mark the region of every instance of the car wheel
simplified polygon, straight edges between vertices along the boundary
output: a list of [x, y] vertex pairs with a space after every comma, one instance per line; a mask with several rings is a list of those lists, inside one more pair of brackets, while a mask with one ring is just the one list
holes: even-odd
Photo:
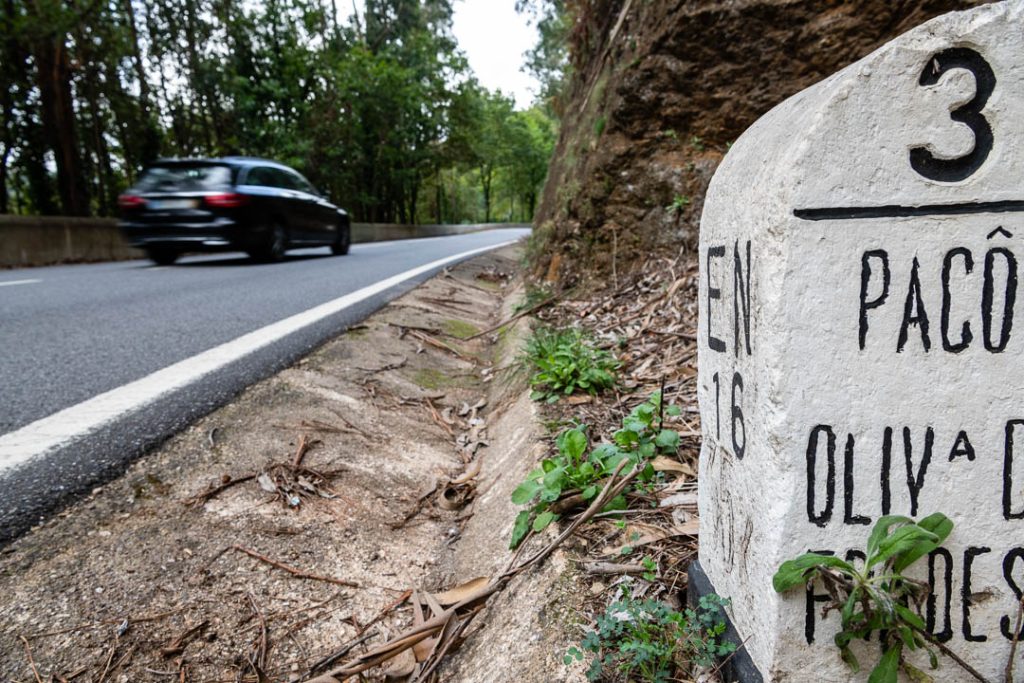
[[170, 265], [174, 263], [179, 256], [179, 253], [175, 250], [163, 248], [150, 248], [146, 250], [148, 258], [158, 265]]
[[331, 247], [331, 250], [334, 255], [345, 255], [349, 253], [350, 243], [351, 239], [349, 226], [342, 225], [339, 228], [338, 234], [334, 242]]
[[288, 247], [288, 236], [287, 231], [283, 225], [279, 222], [274, 222], [267, 235], [265, 244], [258, 250], [249, 254], [257, 260], [268, 262], [276, 262], [282, 259]]

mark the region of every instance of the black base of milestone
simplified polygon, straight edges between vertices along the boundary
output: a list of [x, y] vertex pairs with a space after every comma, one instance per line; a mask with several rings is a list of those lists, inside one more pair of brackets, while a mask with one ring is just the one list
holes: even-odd
[[[736, 651], [730, 656], [723, 659], [719, 673], [725, 683], [763, 683], [763, 677], [754, 664], [743, 644], [743, 640], [738, 633], [728, 616], [723, 614], [728, 630], [722, 635], [725, 640], [733, 642], [736, 646]], [[695, 608], [702, 596], [716, 593], [714, 586], [696, 559], [690, 565], [688, 572], [688, 579], [687, 598], [690, 605]]]

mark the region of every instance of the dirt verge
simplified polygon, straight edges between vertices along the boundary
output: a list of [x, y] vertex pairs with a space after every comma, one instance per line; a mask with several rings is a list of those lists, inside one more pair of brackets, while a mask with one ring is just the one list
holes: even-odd
[[512, 350], [508, 335], [476, 335], [507, 313], [506, 295], [519, 251], [510, 247], [456, 266], [419, 287], [286, 371], [258, 384], [133, 465], [126, 474], [3, 550], [0, 561], [0, 680], [182, 681], [299, 680], [315, 665], [359, 637], [386, 638], [409, 624], [409, 612], [386, 610], [412, 588], [438, 589], [490, 570], [502, 552], [512, 518], [506, 489], [534, 460], [525, 456], [534, 441], [532, 406], [523, 400], [507, 361]]

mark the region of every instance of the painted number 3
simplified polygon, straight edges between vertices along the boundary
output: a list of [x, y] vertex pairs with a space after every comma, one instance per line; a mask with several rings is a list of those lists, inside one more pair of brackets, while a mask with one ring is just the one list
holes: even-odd
[[955, 182], [964, 180], [976, 172], [986, 160], [993, 146], [993, 131], [982, 112], [995, 87], [996, 81], [995, 75], [990, 65], [978, 52], [969, 48], [958, 47], [945, 50], [934, 55], [928, 62], [920, 76], [919, 85], [926, 86], [936, 84], [942, 75], [951, 70], [961, 68], [970, 71], [974, 78], [976, 91], [973, 99], [950, 112], [950, 119], [967, 125], [974, 134], [974, 147], [968, 154], [952, 159], [935, 157], [926, 147], [915, 147], [910, 150], [910, 164], [917, 173], [929, 179], [948, 182]]

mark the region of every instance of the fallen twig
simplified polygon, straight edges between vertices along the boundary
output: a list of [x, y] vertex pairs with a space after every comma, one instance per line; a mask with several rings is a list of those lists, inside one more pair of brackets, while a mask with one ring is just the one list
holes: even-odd
[[30, 646], [27, 639], [23, 636], [19, 636], [20, 640], [22, 641], [29, 664], [37, 683], [43, 683], [39, 673], [33, 658]]
[[299, 578], [322, 581], [338, 585], [353, 587], [360, 587], [360, 584], [352, 581], [314, 574], [291, 566], [272, 559], [253, 550], [240, 545], [231, 545], [231, 549], [248, 555], [253, 558], [275, 567], [283, 570]]
[[257, 680], [261, 682], [269, 680], [265, 673], [269, 657], [270, 646], [269, 631], [264, 617], [251, 593], [247, 593], [247, 598], [253, 612], [259, 621], [260, 629], [259, 634], [251, 645], [251, 650], [247, 662], [257, 676]]
[[224, 491], [238, 484], [255, 479], [257, 474], [250, 474], [241, 477], [233, 478], [226, 474], [227, 480], [217, 486], [202, 493], [196, 495], [186, 500], [185, 505], [194, 506], [204, 504]]
[[1013, 637], [1004, 675], [1004, 683], [1013, 683], [1013, 672], [1015, 663], [1015, 659], [1022, 623], [1024, 620], [1024, 596], [1019, 601]]
[[310, 441], [305, 434], [301, 435], [297, 450], [292, 462], [292, 469], [297, 470], [301, 465], [306, 454], [312, 447], [320, 442], [317, 440]]
[[374, 667], [429, 638], [436, 638], [430, 656], [422, 662], [418, 673], [414, 673], [411, 681], [418, 681], [432, 673], [446, 654], [454, 648], [473, 617], [485, 607], [490, 596], [504, 589], [514, 576], [533, 565], [542, 561], [583, 523], [592, 517], [627, 487], [640, 471], [637, 467], [627, 475], [620, 476], [621, 471], [630, 462], [624, 459], [610, 476], [605, 486], [587, 510], [570, 524], [556, 539], [525, 561], [518, 562], [522, 546], [513, 556], [503, 572], [479, 588], [473, 589], [458, 602], [443, 610], [433, 609], [434, 617], [408, 629], [350, 662], [312, 679], [308, 683], [338, 683]]
[[531, 314], [557, 301], [562, 295], [560, 292], [537, 304], [526, 309], [522, 310], [508, 318], [478, 333], [466, 338], [464, 341], [470, 341], [491, 333], [523, 317]]
[[136, 618], [120, 618], [108, 619], [89, 624], [66, 628], [54, 631], [46, 632], [35, 634], [30, 634], [27, 638], [31, 640], [85, 630], [93, 629], [114, 624], [120, 624], [127, 620], [130, 623], [141, 623], [155, 621], [169, 617], [179, 613], [184, 610], [184, 607], [179, 607], [172, 610], [153, 615]]
[[472, 362], [474, 360], [465, 354], [447, 343], [441, 341], [430, 335], [413, 330], [411, 330], [410, 335], [430, 345], [440, 349], [445, 350], [453, 354], [460, 359]]
[[[360, 644], [368, 640], [378, 633], [374, 630], [360, 636], [347, 643], [337, 651], [319, 660], [312, 665], [307, 672], [307, 676], [311, 676], [321, 670], [328, 667], [343, 657]], [[403, 595], [402, 602], [413, 592], [409, 590], [408, 595]]]
[[603, 575], [608, 574], [639, 574], [648, 571], [644, 566], [637, 564], [624, 564], [598, 561], [600, 562], [587, 563], [585, 566], [587, 573]]
[[209, 625], [209, 620], [203, 620], [202, 622], [188, 629], [183, 633], [172, 640], [165, 646], [161, 648], [161, 655], [165, 658], [173, 657], [181, 654], [192, 639], [201, 634]]

